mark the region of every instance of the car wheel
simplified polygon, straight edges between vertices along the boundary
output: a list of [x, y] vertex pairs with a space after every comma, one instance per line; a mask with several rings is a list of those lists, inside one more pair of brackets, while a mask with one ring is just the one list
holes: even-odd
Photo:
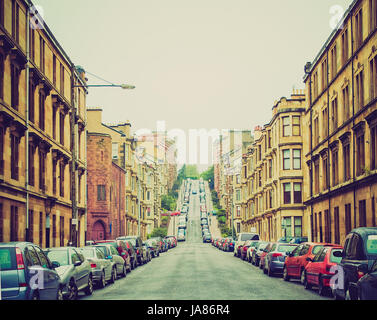
[[318, 294], [321, 296], [325, 296], [327, 292], [326, 287], [324, 287], [323, 282], [323, 278], [322, 280], [321, 276], [319, 276], [318, 283]]
[[92, 275], [89, 275], [88, 284], [88, 285], [85, 291], [85, 294], [89, 296], [90, 295], [92, 295], [93, 291], [93, 282]]
[[127, 270], [125, 265], [123, 265], [121, 276], [121, 277], [125, 278], [123, 277], [126, 277], [127, 273]]
[[312, 287], [311, 283], [310, 285], [305, 274], [304, 272], [304, 279], [303, 284], [305, 289], [310, 290]]
[[304, 268], [301, 272], [300, 280], [301, 284], [304, 284], [304, 281], [306, 277]]
[[283, 277], [284, 281], [289, 281], [290, 279], [289, 275], [288, 274], [287, 268], [285, 267], [284, 266], [283, 273]]
[[105, 273], [103, 270], [100, 281], [99, 282], [99, 286], [100, 288], [104, 288], [106, 285]]
[[71, 280], [68, 287], [69, 294], [68, 299], [71, 300], [76, 300], [77, 298], [78, 292], [77, 287], [73, 280]]
[[40, 297], [38, 291], [34, 291], [31, 299], [34, 300], [40, 300]]
[[62, 301], [63, 299], [63, 292], [61, 287], [59, 287], [57, 293], [57, 300]]
[[109, 281], [111, 284], [115, 283], [116, 279], [116, 272], [115, 268], [112, 268], [112, 270], [111, 277]]

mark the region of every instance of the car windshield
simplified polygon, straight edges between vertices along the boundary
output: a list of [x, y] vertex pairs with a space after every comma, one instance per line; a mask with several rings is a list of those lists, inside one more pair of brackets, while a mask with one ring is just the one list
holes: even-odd
[[251, 240], [254, 236], [256, 234], [242, 234], [241, 237], [241, 239], [239, 240], [244, 241]]
[[96, 248], [98, 248], [105, 256], [106, 254], [106, 248], [103, 246], [96, 246]]
[[366, 241], [366, 246], [367, 252], [368, 254], [377, 255], [377, 235], [368, 235], [367, 242]]
[[84, 248], [82, 249], [81, 250], [81, 251], [85, 258], [95, 258], [94, 250], [90, 248]]
[[322, 248], [324, 246], [320, 245], [316, 245], [318, 246], [314, 246], [312, 250], [312, 254], [314, 255], [318, 253]]
[[277, 251], [280, 252], [291, 252], [297, 247], [293, 245], [281, 245], [279, 246]]
[[15, 270], [16, 268], [16, 257], [14, 248], [0, 248], [0, 269], [1, 271], [10, 270]]
[[61, 265], [59, 266], [64, 266], [69, 264], [68, 253], [68, 251], [66, 250], [53, 250], [51, 251], [47, 251], [47, 255], [49, 259], [53, 262], [57, 262]]
[[259, 247], [257, 248], [260, 250], [262, 250], [266, 248], [268, 244], [269, 243], [261, 243]]
[[128, 238], [127, 241], [129, 242], [134, 246], [136, 246], [136, 239], [134, 238]]
[[342, 258], [343, 257], [338, 257], [334, 256], [334, 253], [337, 252], [342, 252], [342, 249], [333, 249], [331, 252], [330, 258], [330, 262], [339, 264], [341, 262]]

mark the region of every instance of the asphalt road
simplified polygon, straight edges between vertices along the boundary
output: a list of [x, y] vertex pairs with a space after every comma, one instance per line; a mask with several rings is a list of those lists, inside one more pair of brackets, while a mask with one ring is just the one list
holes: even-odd
[[95, 290], [92, 296], [87, 297], [80, 293], [80, 299], [109, 300], [315, 300], [330, 299], [319, 296], [316, 291], [308, 291], [297, 281], [284, 282], [280, 277], [275, 276], [271, 278], [266, 275], [258, 268], [247, 262], [234, 257], [233, 253], [223, 252], [217, 249], [208, 243], [203, 243], [201, 237], [199, 195], [190, 195], [189, 215], [186, 242], [178, 242], [178, 246], [161, 255], [145, 265], [139, 267], [128, 274], [126, 278], [117, 280], [114, 284], [107, 286], [103, 289]]

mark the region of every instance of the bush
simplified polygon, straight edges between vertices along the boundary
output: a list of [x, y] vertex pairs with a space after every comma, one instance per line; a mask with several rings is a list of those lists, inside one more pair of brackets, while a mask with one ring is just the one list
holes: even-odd
[[148, 235], [148, 239], [154, 237], [160, 237], [164, 238], [167, 234], [168, 229], [163, 227], [159, 228], [155, 228], [152, 232], [152, 233]]

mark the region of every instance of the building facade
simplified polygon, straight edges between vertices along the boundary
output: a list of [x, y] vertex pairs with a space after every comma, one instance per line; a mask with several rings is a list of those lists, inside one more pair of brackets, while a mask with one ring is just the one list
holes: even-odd
[[308, 220], [310, 224], [310, 238], [315, 241], [342, 243], [347, 233], [353, 228], [361, 226], [376, 226], [377, 168], [377, 12], [377, 1], [370, 0], [354, 1], [344, 16], [341, 26], [333, 32], [314, 61], [306, 65], [305, 79], [307, 103], [304, 124], [305, 179], [307, 183], [304, 195]]
[[86, 104], [85, 74], [81, 68], [76, 68], [45, 24], [42, 28], [35, 28], [29, 14], [30, 2], [19, 0], [1, 0], [0, 5], [0, 91], [0, 242], [29, 240], [43, 247], [64, 246], [71, 242], [81, 246], [85, 243], [86, 215], [85, 178], [86, 172], [86, 147], [85, 142]]

